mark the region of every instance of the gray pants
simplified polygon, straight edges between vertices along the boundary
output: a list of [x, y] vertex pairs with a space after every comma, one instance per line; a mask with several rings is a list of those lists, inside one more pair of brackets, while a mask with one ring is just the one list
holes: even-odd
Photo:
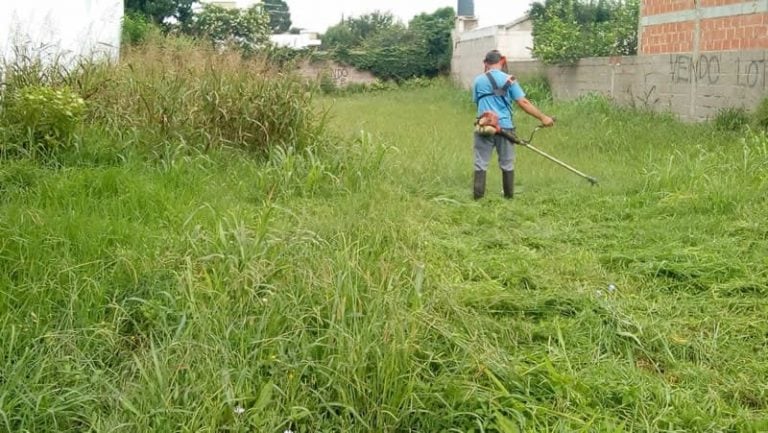
[[[485, 136], [475, 133], [474, 136], [474, 169], [477, 171], [487, 171], [490, 161], [493, 149], [496, 149], [500, 168], [504, 171], [510, 171], [514, 170], [515, 154], [515, 145], [499, 135], [489, 136]], [[514, 129], [509, 129], [508, 132], [514, 133]]]

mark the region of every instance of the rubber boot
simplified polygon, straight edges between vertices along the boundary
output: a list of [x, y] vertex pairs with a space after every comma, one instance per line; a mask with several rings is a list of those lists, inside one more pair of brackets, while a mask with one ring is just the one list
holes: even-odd
[[474, 173], [474, 179], [473, 196], [475, 200], [477, 200], [483, 197], [485, 193], [486, 179], [486, 172], [481, 170], [476, 170]]
[[502, 178], [503, 194], [504, 198], [512, 199], [514, 195], [514, 170], [506, 171], [502, 170]]

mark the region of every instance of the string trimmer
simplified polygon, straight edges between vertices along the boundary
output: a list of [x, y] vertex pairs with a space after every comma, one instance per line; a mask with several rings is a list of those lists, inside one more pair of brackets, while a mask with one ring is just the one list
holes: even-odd
[[528, 140], [524, 140], [517, 137], [515, 135], [503, 130], [497, 132], [497, 134], [502, 136], [511, 142], [525, 147], [552, 161], [574, 173], [586, 179], [593, 186], [597, 184], [598, 180], [594, 177], [585, 174], [571, 166], [560, 160], [531, 145], [531, 142], [535, 133], [544, 126], [537, 126], [532, 132]]

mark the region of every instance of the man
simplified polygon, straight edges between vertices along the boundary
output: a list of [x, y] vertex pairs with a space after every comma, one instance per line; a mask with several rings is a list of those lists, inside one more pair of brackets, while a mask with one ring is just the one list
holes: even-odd
[[[552, 118], [544, 114], [527, 99], [523, 90], [514, 77], [507, 74], [502, 70], [506, 67], [506, 60], [498, 50], [492, 50], [485, 55], [484, 62], [485, 73], [475, 77], [473, 88], [473, 100], [477, 105], [477, 112], [478, 118], [485, 112], [490, 111], [498, 117], [498, 126], [513, 135], [515, 127], [513, 123], [511, 101], [528, 114], [540, 121], [543, 126], [552, 126], [554, 122]], [[493, 149], [497, 151], [499, 163], [502, 173], [502, 182], [504, 198], [512, 199], [514, 194], [514, 173], [515, 151], [514, 144], [499, 135], [484, 135], [476, 131], [474, 135], [474, 182], [473, 195], [476, 200], [481, 198], [485, 195], [486, 174]]]

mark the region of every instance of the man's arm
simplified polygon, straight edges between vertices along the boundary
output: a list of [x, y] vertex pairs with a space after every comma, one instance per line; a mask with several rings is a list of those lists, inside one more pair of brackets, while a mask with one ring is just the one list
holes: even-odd
[[515, 100], [518, 106], [529, 115], [539, 120], [543, 126], [548, 127], [554, 125], [554, 120], [550, 117], [541, 112], [538, 108], [533, 105], [527, 98], [524, 97], [519, 99]]

